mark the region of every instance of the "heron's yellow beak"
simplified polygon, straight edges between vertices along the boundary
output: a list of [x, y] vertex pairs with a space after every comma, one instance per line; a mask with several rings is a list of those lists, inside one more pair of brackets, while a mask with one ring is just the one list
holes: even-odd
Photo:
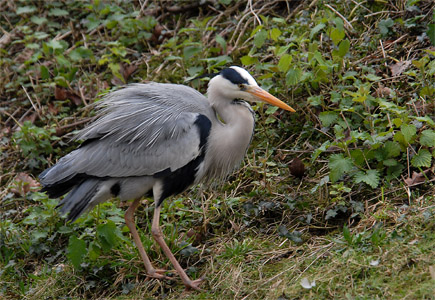
[[285, 110], [292, 112], [296, 111], [291, 107], [286, 104], [282, 101], [272, 95], [259, 87], [248, 87], [246, 91], [247, 92], [263, 101], [278, 107]]

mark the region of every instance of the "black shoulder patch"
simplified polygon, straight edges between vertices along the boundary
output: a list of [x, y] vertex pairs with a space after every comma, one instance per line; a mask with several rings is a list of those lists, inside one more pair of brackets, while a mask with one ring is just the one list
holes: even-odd
[[232, 68], [227, 68], [223, 70], [220, 73], [222, 76], [234, 84], [248, 84], [248, 83], [247, 79], [244, 78], [240, 75], [241, 74]]
[[199, 148], [200, 154], [194, 159], [182, 167], [171, 172], [167, 169], [154, 175], [154, 177], [161, 177], [163, 182], [162, 193], [159, 199], [156, 199], [158, 207], [162, 203], [164, 199], [170, 196], [178, 194], [187, 189], [195, 180], [196, 173], [199, 166], [203, 161], [205, 156], [206, 150], [205, 146], [207, 142], [211, 129], [212, 123], [205, 115], [198, 115], [194, 123], [198, 129], [200, 140]]

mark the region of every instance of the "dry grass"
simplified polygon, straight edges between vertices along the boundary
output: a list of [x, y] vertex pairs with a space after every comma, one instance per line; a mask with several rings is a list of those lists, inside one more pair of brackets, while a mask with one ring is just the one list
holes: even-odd
[[[0, 200], [0, 246], [17, 251], [12, 267], [6, 263], [7, 250], [0, 251], [0, 298], [11, 299], [80, 299], [383, 299], [435, 299], [434, 249], [435, 245], [435, 188], [432, 181], [410, 189], [402, 180], [411, 176], [409, 169], [390, 186], [371, 190], [367, 186], [348, 183], [352, 190], [337, 197], [331, 193], [339, 190], [338, 184], [318, 185], [329, 172], [327, 159], [310, 160], [312, 153], [320, 145], [318, 139], [328, 134], [322, 132], [318, 108], [307, 104], [307, 96], [320, 95], [329, 100], [331, 91], [343, 88], [334, 82], [320, 83], [318, 89], [302, 87], [290, 89], [277, 72], [277, 91], [300, 107], [298, 117], [272, 115], [278, 122], [268, 124], [265, 109], [258, 107], [257, 134], [243, 167], [221, 186], [193, 190], [166, 204], [163, 213], [163, 228], [171, 248], [180, 251], [179, 242], [189, 241], [200, 251], [188, 258], [177, 253], [183, 266], [190, 269], [194, 277], [206, 277], [202, 293], [186, 291], [177, 279], [172, 281], [146, 280], [141, 261], [133, 244], [126, 242], [94, 259], [87, 260], [89, 267], [77, 271], [65, 257], [68, 235], [52, 233], [63, 224], [55, 213], [47, 219], [51, 249], [44, 255], [27, 246], [40, 228], [24, 221], [38, 206], [50, 212], [49, 204], [34, 201], [30, 194], [12, 193], [12, 188], [26, 183], [17, 182], [16, 177], [21, 171], [35, 178], [42, 169], [73, 148], [67, 135], [80, 128], [91, 114], [89, 104], [110, 86], [121, 85], [122, 80], [113, 75], [107, 66], [86, 60], [78, 65], [78, 78], [62, 89], [56, 88], [53, 80], [43, 80], [39, 71], [27, 67], [28, 61], [37, 50], [25, 46], [22, 25], [12, 14], [21, 3], [0, 0], [0, 9], [9, 12], [0, 19], [4, 34], [1, 40], [0, 125]], [[377, 10], [365, 2], [354, 1], [330, 3], [319, 1], [242, 1], [218, 8], [208, 1], [204, 7], [188, 8], [177, 2], [169, 9], [160, 7], [162, 1], [150, 1], [150, 7], [142, 6], [146, 1], [125, 6], [139, 12], [139, 16], [153, 15], [160, 28], [151, 32], [155, 37], [140, 42], [148, 51], [141, 52], [132, 46], [126, 49], [129, 62], [121, 62], [126, 82], [154, 81], [165, 82], [181, 82], [188, 77], [188, 61], [164, 59], [169, 55], [182, 55], [181, 47], [163, 48], [163, 41], [179, 36], [179, 43], [199, 37], [204, 49], [217, 48], [216, 31], [227, 41], [227, 52], [218, 54], [231, 56], [235, 63], [252, 48], [253, 36], [248, 36], [256, 26], [266, 23], [260, 16], [280, 17], [289, 25], [295, 25], [300, 31], [292, 33], [291, 38], [306, 37], [321, 18], [339, 18], [343, 20], [347, 38], [352, 42], [354, 59], [345, 66], [356, 72], [373, 65], [382, 79], [373, 85], [378, 93], [393, 93], [407, 99], [418, 90], [410, 76], [389, 74], [390, 66], [399, 61], [419, 59], [426, 49], [412, 32], [401, 32], [375, 43], [369, 41], [378, 34], [380, 20], [402, 17], [405, 21], [412, 12], [406, 9], [406, 1], [383, 1], [383, 10]], [[57, 129], [50, 135], [60, 137], [50, 141], [53, 151], [39, 154], [48, 160], [33, 168], [31, 158], [22, 155], [20, 146], [12, 138], [26, 120], [43, 128], [49, 123]], [[71, 24], [56, 35], [55, 40], [69, 42], [68, 54], [83, 40], [100, 57], [108, 53], [106, 43], [123, 37], [100, 25], [89, 31]], [[150, 212], [146, 200], [138, 215], [138, 222], [144, 242], [157, 266], [171, 269], [171, 265], [158, 248], [149, 241]], [[307, 169], [305, 177], [301, 180], [291, 176], [288, 164], [295, 157], [301, 158]], [[418, 115], [428, 115], [435, 110], [434, 100], [409, 104], [409, 110]], [[433, 1], [418, 1], [423, 17], [420, 22], [430, 19], [434, 6]], [[259, 56], [259, 66], [278, 63], [273, 51], [265, 51], [265, 55]], [[215, 30], [203, 30], [196, 35], [179, 31], [196, 28], [192, 20], [202, 21], [205, 28], [215, 26]], [[320, 34], [318, 41], [319, 50], [326, 55], [332, 51], [326, 35]], [[298, 244], [279, 232], [282, 226], [290, 232], [299, 231], [303, 242]], [[328, 219], [328, 211], [337, 207], [337, 203], [346, 203], [348, 210]], [[89, 229], [77, 227], [83, 235], [92, 233], [101, 220], [91, 217]], [[38, 64], [49, 67], [58, 62], [52, 56], [41, 58]], [[347, 225], [354, 240], [350, 242], [343, 236], [343, 225]], [[317, 284], [309, 289], [302, 287], [301, 282], [305, 278]], [[363, 210], [356, 213], [351, 200], [360, 203]], [[300, 42], [300, 56], [306, 52], [307, 43]], [[297, 27], [305, 19], [311, 27]], [[45, 29], [32, 23], [32, 31]], [[253, 67], [252, 71], [260, 74], [263, 70]], [[35, 3], [37, 9], [43, 10], [43, 4]], [[327, 153], [342, 151], [331, 147]], [[14, 245], [11, 237], [20, 237]], [[56, 256], [51, 262], [45, 256]], [[28, 191], [39, 189], [32, 185]], [[115, 211], [111, 205], [106, 211]]]

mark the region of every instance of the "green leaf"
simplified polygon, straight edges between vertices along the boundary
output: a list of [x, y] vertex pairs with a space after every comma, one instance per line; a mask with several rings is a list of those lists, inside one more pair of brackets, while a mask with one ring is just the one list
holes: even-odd
[[80, 60], [89, 58], [93, 57], [93, 53], [92, 50], [89, 49], [81, 46], [73, 50], [68, 54], [71, 59], [75, 61], [80, 61]]
[[34, 23], [38, 25], [41, 25], [47, 22], [48, 21], [47, 18], [43, 17], [39, 17], [34, 15], [35, 16], [33, 16], [29, 19]]
[[405, 140], [406, 143], [408, 143], [415, 137], [416, 133], [416, 128], [414, 125], [410, 124], [403, 124], [401, 127], [401, 131]]
[[287, 72], [286, 79], [286, 83], [289, 85], [294, 85], [298, 84], [302, 75], [302, 71], [299, 69], [291, 69]]
[[340, 179], [341, 176], [348, 172], [353, 168], [353, 164], [351, 159], [350, 158], [346, 158], [341, 154], [334, 154], [330, 156], [329, 161], [330, 175], [329, 175], [331, 182], [335, 182]]
[[63, 46], [61, 42], [56, 40], [52, 40], [46, 43], [47, 45], [48, 46], [54, 50], [59, 49], [63, 49]]
[[119, 230], [114, 222], [110, 220], [109, 220], [104, 224], [100, 224], [97, 228], [96, 233], [97, 231], [97, 237], [104, 251], [110, 250], [111, 248], [117, 246], [118, 242], [122, 235], [121, 231]]
[[387, 158], [397, 157], [401, 153], [401, 149], [400, 145], [396, 142], [392, 141], [386, 141], [383, 147], [386, 159]]
[[343, 29], [333, 28], [330, 32], [330, 37], [336, 46], [337, 45], [338, 45], [340, 41], [342, 41], [345, 36], [345, 31]]
[[427, 146], [430, 147], [435, 147], [435, 131], [428, 129], [421, 132], [420, 141], [421, 145]]
[[18, 7], [16, 11], [16, 14], [20, 15], [23, 14], [27, 14], [32, 13], [36, 11], [36, 7], [34, 6], [25, 6], [23, 7]]
[[317, 25], [313, 28], [312, 29], [310, 33], [310, 38], [311, 40], [314, 36], [315, 35], [320, 31], [326, 26], [324, 23], [322, 23]]
[[42, 65], [40, 67], [40, 71], [41, 77], [44, 81], [45, 80], [50, 78], [50, 76], [49, 72], [46, 66]]
[[379, 171], [375, 170], [368, 170], [367, 172], [361, 171], [359, 171], [354, 175], [355, 183], [358, 183], [363, 182], [367, 184], [373, 188], [376, 188], [379, 184], [380, 177], [379, 176]]
[[246, 66], [253, 65], [251, 64], [256, 64], [258, 62], [258, 58], [256, 57], [254, 57], [247, 55], [240, 58], [242, 64]]
[[67, 256], [75, 268], [79, 269], [81, 264], [83, 260], [83, 259], [87, 252], [86, 245], [85, 241], [82, 240], [73, 235], [74, 236], [70, 236], [67, 251]]
[[430, 40], [433, 46], [434, 45], [435, 47], [435, 24], [429, 24], [428, 27], [428, 29], [426, 33]]
[[326, 112], [322, 112], [319, 114], [319, 118], [322, 123], [323, 126], [326, 127], [330, 127], [338, 118], [338, 113], [331, 111], [324, 111]]
[[69, 12], [65, 10], [57, 8], [52, 8], [49, 12], [48, 14], [52, 16], [68, 16], [69, 14]]
[[343, 227], [343, 236], [350, 246], [352, 243], [352, 236], [349, 229], [345, 224]]
[[388, 20], [382, 20], [378, 23], [378, 27], [382, 36], [386, 36], [389, 32], [391, 27], [394, 25], [394, 21], [390, 18], [386, 19]]
[[382, 161], [382, 162], [384, 166], [390, 166], [388, 167], [395, 166], [399, 163], [398, 162], [396, 159], [390, 158], [388, 159]]
[[262, 29], [255, 34], [254, 39], [254, 44], [257, 48], [261, 48], [265, 42], [268, 34], [266, 30]]
[[344, 57], [349, 51], [350, 47], [350, 43], [348, 39], [344, 39], [346, 40], [341, 41], [339, 45], [338, 54], [340, 57]]
[[382, 78], [373, 74], [370, 73], [366, 75], [363, 77], [370, 81], [379, 81], [381, 78], [382, 80]]
[[279, 61], [278, 66], [279, 71], [286, 73], [289, 70], [291, 62], [292, 62], [292, 56], [289, 54], [285, 54], [283, 55], [282, 55]]
[[271, 39], [275, 41], [275, 43], [278, 39], [280, 35], [281, 37], [282, 32], [278, 28], [274, 27], [276, 28], [273, 28], [270, 32]]
[[183, 49], [183, 58], [184, 60], [188, 60], [200, 52], [201, 52], [202, 48], [198, 46], [188, 46]]
[[430, 167], [431, 165], [432, 156], [430, 152], [426, 149], [420, 149], [416, 155], [415, 154], [411, 160], [411, 162], [412, 166], [417, 167]]
[[226, 53], [227, 49], [227, 44], [225, 40], [221, 35], [217, 34], [215, 38], [216, 42], [220, 45], [223, 50], [224, 53]]

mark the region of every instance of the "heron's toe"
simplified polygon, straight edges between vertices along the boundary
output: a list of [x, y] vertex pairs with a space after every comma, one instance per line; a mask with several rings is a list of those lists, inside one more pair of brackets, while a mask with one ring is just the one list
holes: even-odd
[[206, 280], [204, 278], [200, 278], [192, 281], [186, 282], [185, 281], [186, 290], [193, 289], [197, 291], [202, 291], [202, 289], [198, 286]]
[[161, 279], [172, 280], [174, 279], [164, 274], [168, 271], [164, 269], [154, 269], [148, 272], [147, 273], [147, 277], [152, 278]]

